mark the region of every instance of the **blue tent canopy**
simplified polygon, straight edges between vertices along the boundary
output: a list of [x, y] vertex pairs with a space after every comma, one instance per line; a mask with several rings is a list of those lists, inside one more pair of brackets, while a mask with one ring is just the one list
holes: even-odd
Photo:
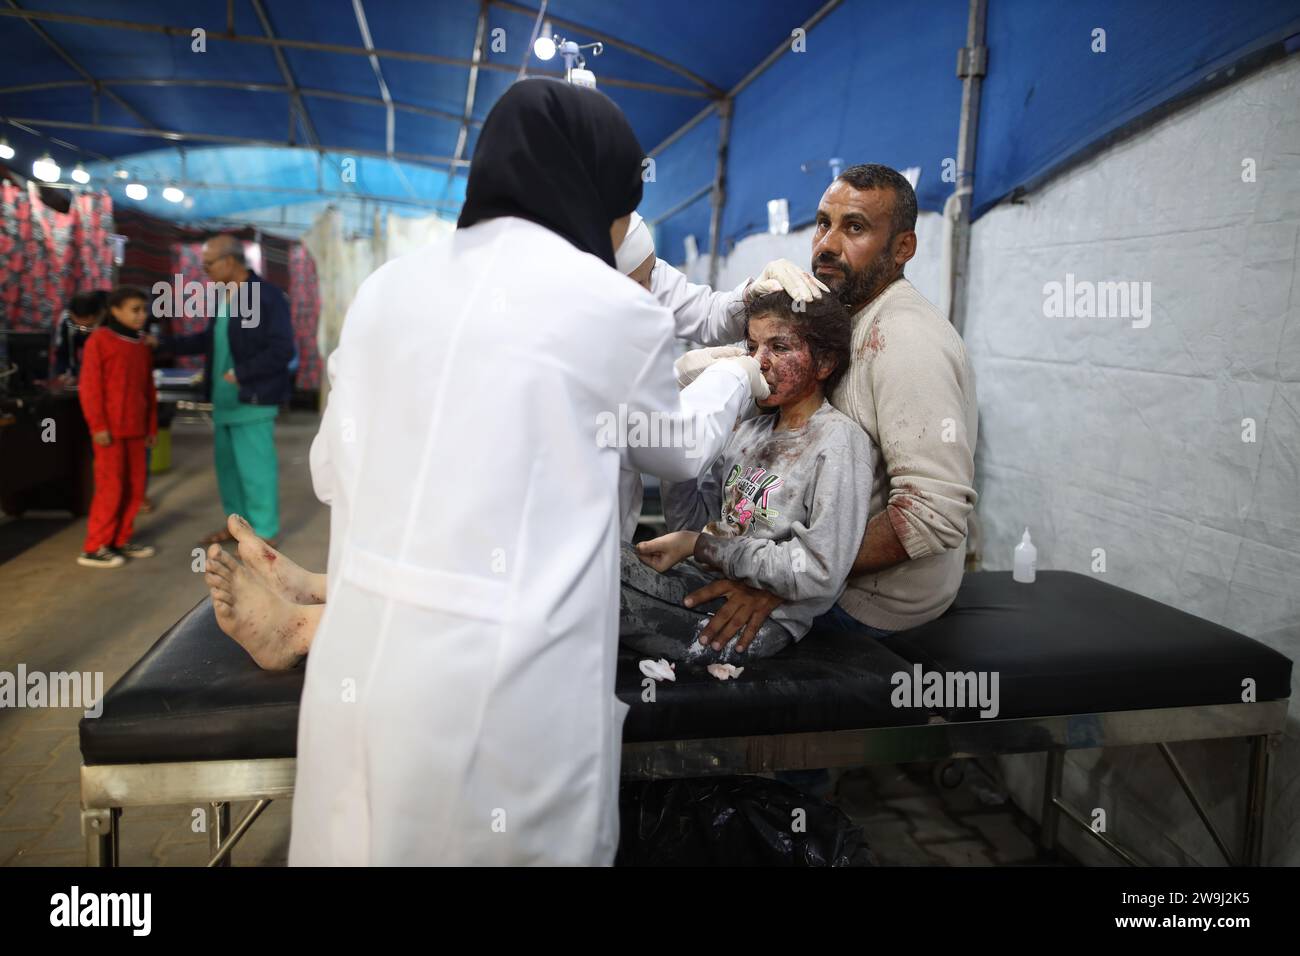
[[[558, 71], [559, 58], [544, 63], [530, 53], [540, 0], [193, 0], [181, 10], [167, 0], [16, 0], [0, 8], [0, 131], [19, 154], [9, 163], [24, 172], [46, 151], [65, 169], [84, 163], [95, 185], [127, 203], [117, 168], [150, 187], [147, 211], [187, 222], [233, 220], [256, 213], [293, 230], [324, 204], [454, 217], [463, 198], [464, 178], [483, 117], [526, 63], [529, 74]], [[602, 55], [585, 54], [601, 88], [624, 109], [654, 162], [641, 212], [656, 223], [662, 254], [679, 261], [688, 234], [707, 249], [721, 136], [720, 104], [731, 104], [721, 239], [726, 244], [766, 228], [767, 200], [786, 198], [793, 227], [810, 222], [834, 159], [915, 169], [920, 207], [936, 210], [951, 192], [963, 87], [954, 67], [965, 42], [969, 0], [894, 5], [876, 0], [673, 0], [628, 4], [591, 0], [549, 0], [544, 16], [556, 33], [581, 43], [604, 42]], [[1244, 67], [1280, 54], [1300, 31], [1300, 0], [1094, 0], [1087, 5], [987, 0], [987, 57], [975, 169], [975, 214], [1059, 169], [1124, 130]], [[159, 195], [172, 182], [186, 191], [187, 201], [173, 205]], [[481, 27], [482, 59], [473, 58]]]

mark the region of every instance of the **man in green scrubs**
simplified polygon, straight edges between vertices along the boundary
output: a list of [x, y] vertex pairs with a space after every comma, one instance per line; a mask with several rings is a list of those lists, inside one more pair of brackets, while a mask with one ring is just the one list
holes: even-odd
[[[279, 406], [291, 397], [290, 364], [294, 356], [293, 331], [288, 303], [283, 293], [246, 267], [241, 241], [225, 233], [209, 239], [203, 247], [203, 265], [212, 283], [218, 283], [215, 312], [203, 334], [175, 338], [169, 342], [175, 354], [206, 353], [206, 378], [213, 407], [215, 465], [223, 513], [242, 515], [258, 535], [272, 542], [279, 537], [278, 464], [273, 429]], [[203, 539], [204, 545], [232, 540], [223, 522], [221, 528]]]

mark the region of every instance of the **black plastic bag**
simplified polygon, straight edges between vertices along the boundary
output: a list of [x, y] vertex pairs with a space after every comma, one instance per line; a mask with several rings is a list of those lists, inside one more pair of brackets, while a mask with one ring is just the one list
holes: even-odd
[[621, 841], [614, 865], [627, 866], [868, 866], [876, 864], [861, 830], [840, 809], [778, 781], [754, 776], [626, 782], [620, 790]]

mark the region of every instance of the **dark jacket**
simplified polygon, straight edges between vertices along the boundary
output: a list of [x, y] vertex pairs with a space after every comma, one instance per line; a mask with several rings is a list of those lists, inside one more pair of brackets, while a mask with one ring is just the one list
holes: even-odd
[[[296, 354], [289, 302], [281, 291], [250, 270], [247, 282], [257, 282], [258, 298], [258, 323], [246, 328], [239, 315], [232, 314], [227, 323], [229, 344], [239, 388], [239, 401], [246, 404], [277, 405], [287, 402], [292, 396], [292, 377], [288, 367]], [[204, 332], [168, 338], [161, 344], [175, 355], [205, 354], [204, 390], [209, 401], [214, 375], [224, 374], [225, 369], [213, 371], [213, 334], [216, 318], [212, 315]]]
[[58, 326], [55, 354], [55, 375], [70, 373], [75, 379], [79, 374], [82, 362], [82, 354], [90, 336], [98, 326], [82, 327], [65, 315]]

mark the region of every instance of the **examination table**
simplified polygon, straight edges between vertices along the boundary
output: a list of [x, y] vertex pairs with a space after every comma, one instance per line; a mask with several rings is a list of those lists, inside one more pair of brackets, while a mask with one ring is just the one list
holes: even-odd
[[[1066, 750], [1148, 744], [1156, 746], [1229, 864], [1259, 864], [1262, 855], [1270, 753], [1281, 740], [1291, 683], [1289, 658], [1241, 634], [1080, 573], [1043, 571], [1032, 585], [1017, 584], [1004, 572], [967, 573], [955, 604], [938, 620], [883, 641], [820, 628], [777, 658], [749, 663], [740, 679], [721, 683], [702, 670], [679, 665], [676, 681], [654, 683], [640, 673], [634, 653], [620, 652], [616, 693], [632, 707], [625, 721], [622, 772], [625, 779], [710, 776], [812, 768], [836, 768], [1032, 752], [1047, 753], [1040, 843], [1053, 849], [1062, 816], [1129, 863], [1140, 862], [1066, 802], [1061, 791]], [[304, 670], [265, 672], [219, 630], [207, 598], [172, 627], [105, 695], [102, 715], [80, 723], [82, 819], [91, 865], [117, 865], [120, 810], [126, 807], [177, 804], [206, 807], [212, 865], [228, 865], [230, 850], [271, 800], [293, 795], [297, 715]], [[1217, 738], [1245, 738], [1250, 750], [1243, 835], [1235, 849], [1211, 821], [1168, 744]], [[894, 707], [894, 674], [915, 675], [920, 672], [998, 674], [998, 715], [981, 718], [978, 706]], [[233, 828], [229, 808], [232, 801], [254, 802]]]

